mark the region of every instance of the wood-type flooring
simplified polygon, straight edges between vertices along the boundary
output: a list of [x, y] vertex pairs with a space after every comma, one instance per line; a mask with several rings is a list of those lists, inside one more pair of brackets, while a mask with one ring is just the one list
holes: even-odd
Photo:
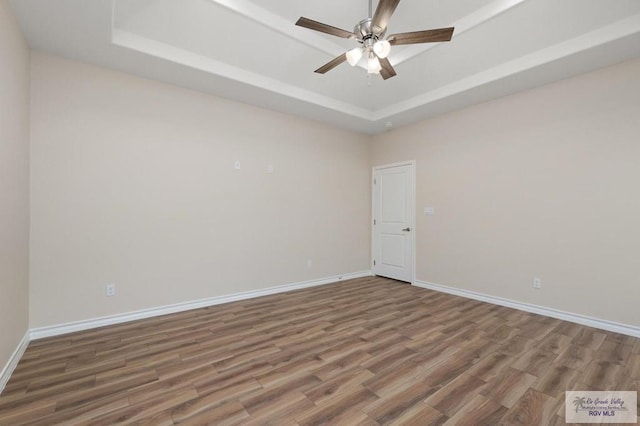
[[368, 277], [85, 331], [31, 342], [0, 398], [0, 425], [112, 424], [310, 425], [330, 424], [353, 425], [402, 424], [411, 425], [564, 425], [564, 391], [569, 390], [637, 390], [640, 384], [640, 339], [420, 288], [379, 277]]

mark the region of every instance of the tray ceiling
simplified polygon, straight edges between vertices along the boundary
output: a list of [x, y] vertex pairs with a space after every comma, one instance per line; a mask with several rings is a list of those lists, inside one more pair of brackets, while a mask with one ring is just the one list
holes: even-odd
[[303, 16], [349, 30], [368, 15], [368, 0], [326, 0], [321, 2], [224, 0], [11, 0], [30, 45], [35, 49], [252, 104], [314, 119], [360, 132], [373, 134], [445, 112], [488, 100], [640, 56], [640, 1], [630, 0], [402, 0], [389, 24], [389, 33], [456, 26], [452, 42], [424, 45], [394, 46], [389, 58], [399, 75], [386, 81], [376, 75], [369, 77], [364, 68], [343, 64], [324, 76], [312, 71], [355, 45], [354, 41], [333, 37], [294, 26], [295, 20]]

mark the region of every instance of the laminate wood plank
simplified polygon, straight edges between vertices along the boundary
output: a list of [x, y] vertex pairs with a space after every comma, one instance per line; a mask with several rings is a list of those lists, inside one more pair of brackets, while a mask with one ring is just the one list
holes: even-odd
[[6, 406], [0, 409], [0, 424], [5, 425], [17, 425], [19, 424], [37, 420], [42, 417], [55, 411], [55, 401], [40, 399], [24, 404], [20, 404], [12, 407]]
[[402, 413], [394, 420], [389, 423], [390, 426], [411, 425], [422, 425], [439, 426], [445, 423], [449, 419], [437, 410], [424, 403], [418, 403], [413, 405], [410, 409], [406, 410]]
[[501, 424], [507, 424], [500, 421], [506, 414], [507, 408], [492, 399], [479, 394], [466, 404], [450, 418], [446, 420], [443, 424], [447, 426], [464, 426], [468, 425], [483, 426], [493, 426]]
[[409, 386], [403, 387], [398, 389], [394, 392], [387, 395], [383, 398], [380, 398], [363, 408], [363, 411], [369, 416], [381, 424], [386, 424], [394, 421], [405, 415], [410, 416], [409, 412], [411, 408], [417, 405], [422, 405], [425, 399], [437, 391], [438, 387], [425, 385], [419, 381], [415, 381]]
[[325, 362], [322, 366], [313, 369], [313, 374], [320, 378], [321, 380], [325, 380], [329, 379], [354, 368], [373, 356], [361, 350], [345, 354], [341, 357], [329, 362]]
[[541, 376], [558, 357], [555, 353], [546, 351], [542, 349], [533, 349], [516, 357], [512, 365], [516, 369], [523, 371], [535, 376]]
[[80, 405], [95, 399], [103, 398], [105, 396], [129, 389], [133, 389], [138, 386], [156, 381], [157, 377], [156, 372], [152, 370], [146, 370], [123, 376], [125, 377], [118, 377], [86, 389], [75, 389], [55, 395], [56, 405], [57, 409], [65, 409]]
[[415, 379], [425, 372], [425, 369], [420, 365], [412, 362], [408, 362], [396, 368], [388, 370], [384, 372], [376, 374], [362, 384], [378, 396], [382, 398], [393, 394], [404, 388], [414, 384]]
[[520, 331], [520, 329], [503, 324], [496, 327], [488, 334], [487, 339], [488, 339], [497, 343], [503, 343], [508, 340], [516, 336]]
[[85, 379], [89, 378], [89, 383], [93, 384], [96, 374], [126, 366], [126, 361], [122, 358], [104, 362], [97, 365], [91, 365], [72, 369], [61, 373], [40, 378], [34, 378], [29, 384], [27, 391], [30, 392], [40, 389], [48, 388], [49, 389], [53, 386], [70, 382], [79, 379]]
[[520, 335], [537, 340], [541, 340], [554, 330], [561, 321], [557, 319], [538, 315], [533, 321], [526, 322], [526, 324], [518, 324], [517, 327], [521, 329]]
[[618, 364], [622, 365], [626, 363], [629, 356], [631, 354], [632, 348], [630, 345], [605, 340], [600, 346], [598, 350], [594, 352], [594, 356], [596, 359], [605, 360]]
[[305, 347], [305, 349], [287, 348], [273, 354], [264, 357], [264, 360], [270, 363], [275, 370], [297, 361], [314, 359], [319, 364], [324, 364], [326, 360], [325, 360], [320, 356], [319, 352], [325, 350], [325, 346], [319, 343]]
[[127, 391], [127, 396], [128, 400], [132, 405], [139, 404], [147, 400], [155, 399], [162, 395], [168, 396], [171, 393], [187, 389], [195, 389], [190, 381], [174, 380], [159, 380], [141, 385]]
[[484, 389], [480, 391], [480, 394], [489, 398], [507, 408], [511, 408], [530, 387], [537, 381], [537, 377], [527, 373], [511, 368], [510, 368], [501, 374], [493, 378], [489, 381]]
[[125, 409], [130, 405], [126, 391], [124, 391], [92, 400], [82, 404], [78, 404], [66, 409], [56, 409], [53, 413], [39, 416], [37, 420], [29, 423], [29, 426], [47, 426], [61, 424], [90, 424], [94, 418]]
[[572, 343], [576, 345], [584, 347], [595, 351], [599, 349], [602, 344], [607, 336], [605, 332], [601, 332], [595, 329], [585, 327], [573, 338]]
[[208, 347], [201, 347], [197, 348], [191, 348], [183, 352], [178, 353], [181, 361], [173, 364], [158, 366], [157, 370], [160, 377], [170, 377], [176, 374], [180, 374], [183, 369], [187, 369], [198, 368], [198, 366], [212, 366], [221, 361], [225, 360], [234, 356], [232, 352], [226, 348], [220, 348], [216, 347], [212, 348]]
[[200, 412], [191, 416], [179, 415], [179, 421], [174, 418], [175, 422], [181, 425], [191, 425], [195, 426], [210, 425], [216, 425], [223, 426], [239, 424], [244, 424], [246, 420], [250, 415], [238, 401], [230, 401], [230, 402], [219, 404], [206, 410]]
[[640, 383], [640, 339], [407, 285], [378, 277], [368, 277], [114, 325], [31, 342], [0, 398], [0, 424], [74, 424], [198, 424], [261, 425], [338, 424], [359, 425], [400, 424], [562, 424], [565, 390], [637, 390]]
[[399, 366], [409, 362], [416, 356], [416, 352], [402, 345], [389, 347], [391, 348], [374, 356], [370, 359], [362, 363], [361, 365], [375, 374], [381, 373], [386, 370], [392, 370]]
[[451, 358], [456, 353], [461, 351], [461, 347], [459, 342], [447, 340], [444, 341], [438, 340], [424, 344], [416, 345], [412, 343], [406, 344], [405, 346], [417, 352], [416, 356], [412, 357], [411, 362], [421, 365], [423, 368], [427, 369], [432, 367], [447, 359]]
[[170, 417], [164, 411], [172, 407], [180, 405], [198, 398], [198, 393], [193, 389], [182, 389], [165, 396], [160, 396], [156, 398], [144, 401], [138, 404], [130, 405], [128, 408], [110, 413], [91, 419], [91, 424], [97, 426], [106, 426], [120, 423], [133, 424], [145, 421], [150, 424], [159, 424], [163, 422], [169, 421]]
[[2, 396], [6, 397], [13, 393], [20, 393], [24, 394], [31, 380], [39, 378], [50, 377], [56, 377], [61, 374], [66, 370], [67, 362], [60, 362], [58, 363], [54, 363], [50, 365], [45, 365], [31, 370], [27, 369], [21, 369], [19, 372], [15, 371], [11, 377], [11, 381], [7, 384], [2, 394]]
[[317, 358], [300, 358], [288, 364], [275, 368], [269, 369], [263, 373], [255, 376], [264, 388], [270, 388], [274, 386], [278, 386], [281, 382], [289, 380], [300, 375], [307, 375], [323, 363]]
[[243, 421], [243, 426], [249, 426], [254, 425], [258, 426], [268, 425], [272, 425], [276, 426], [289, 424], [296, 425], [295, 417], [298, 413], [311, 410], [315, 408], [314, 404], [301, 393], [297, 392], [281, 394], [272, 399], [269, 404], [258, 406], [254, 406], [252, 411], [250, 411], [250, 417], [247, 421]]
[[607, 342], [618, 343], [633, 346], [638, 339], [632, 336], [625, 335], [609, 331], [606, 332], [607, 336], [605, 340]]
[[[178, 423], [199, 416], [203, 413], [216, 408], [221, 405], [226, 405], [237, 401], [238, 397], [249, 395], [255, 395], [257, 390], [261, 389], [260, 385], [253, 379], [249, 379], [244, 382], [224, 388], [216, 392], [194, 398], [179, 405], [172, 408], [171, 412], [171, 416], [174, 421]], [[246, 406], [242, 405], [244, 410], [246, 410]]]
[[594, 351], [584, 347], [571, 344], [558, 356], [554, 362], [557, 364], [563, 365], [579, 371], [584, 371], [585, 369], [591, 362], [594, 357]]
[[623, 366], [608, 361], [600, 360], [593, 360], [585, 370], [582, 379], [586, 384], [595, 386], [603, 390], [616, 390], [615, 388], [616, 384], [623, 380], [628, 374], [628, 369]]
[[628, 364], [629, 374], [630, 377], [635, 379], [640, 380], [640, 355], [638, 354], [631, 354], [628, 360]]
[[460, 351], [457, 353], [459, 357], [466, 358], [470, 364], [474, 364], [478, 362], [488, 355], [501, 347], [501, 346], [485, 339], [479, 338], [481, 339], [474, 339], [470, 340], [465, 343], [460, 345]]
[[95, 356], [95, 344], [77, 349], [70, 349], [67, 351], [61, 351], [46, 357], [40, 356], [34, 358], [21, 360], [23, 363], [22, 368], [30, 369], [45, 366], [48, 364], [64, 361], [68, 364], [72, 362], [80, 362], [90, 360]]
[[245, 364], [249, 364], [262, 357], [280, 352], [282, 350], [277, 347], [269, 345], [269, 346], [264, 347], [243, 353], [243, 354], [228, 358], [222, 360], [214, 363], [213, 366], [221, 373], [231, 369], [239, 367]]
[[500, 351], [508, 354], [514, 356], [519, 355], [535, 347], [536, 341], [519, 335], [516, 335], [504, 341], [500, 346]]
[[353, 352], [360, 351], [369, 346], [370, 346], [370, 343], [364, 340], [358, 339], [352, 340], [347, 340], [341, 343], [323, 351], [322, 350], [317, 353], [317, 356], [323, 360], [330, 362], [349, 354]]
[[359, 390], [363, 388], [362, 384], [375, 375], [372, 372], [363, 368], [358, 368], [353, 370], [319, 384], [304, 392], [305, 396], [316, 405], [319, 406], [332, 403], [341, 398], [343, 394], [348, 393], [354, 389]]
[[[323, 382], [315, 376], [310, 374], [303, 376], [298, 376], [294, 377], [289, 380], [283, 381], [276, 386], [266, 389], [262, 392], [244, 397], [240, 397], [240, 401], [247, 411], [253, 414], [266, 412], [278, 405], [287, 405], [281, 400], [302, 395], [308, 400], [303, 393], [308, 390], [319, 385]], [[279, 400], [282, 404], [274, 402]]]
[[530, 388], [518, 401], [512, 408], [508, 410], [498, 424], [505, 425], [520, 425], [524, 426], [539, 425], [548, 425], [555, 420], [555, 413], [559, 404], [556, 399]]
[[555, 398], [559, 398], [563, 397], [566, 390], [571, 388], [574, 383], [578, 381], [581, 376], [581, 372], [562, 365], [553, 365], [543, 373], [535, 383], [532, 388]]
[[554, 328], [553, 332], [559, 334], [565, 335], [569, 337], [574, 338], [582, 331], [584, 327], [575, 323], [563, 321], [561, 322]]
[[167, 383], [185, 383], [183, 382], [193, 383], [197, 380], [209, 380], [213, 377], [220, 377], [220, 373], [208, 363], [201, 364], [197, 363], [182, 362], [177, 364], [168, 366], [163, 366], [155, 369], [159, 381]]
[[447, 416], [451, 417], [472, 399], [476, 394], [481, 393], [486, 389], [487, 384], [483, 381], [475, 377], [468, 374], [461, 374], [449, 383], [425, 400], [425, 402]]
[[554, 353], [559, 354], [562, 352], [571, 344], [572, 338], [568, 336], [562, 334], [551, 332], [544, 337], [540, 342], [538, 349], [545, 351]]
[[229, 386], [240, 383], [253, 380], [257, 381], [256, 377], [262, 373], [270, 370], [270, 365], [265, 362], [261, 362], [248, 365], [244, 365], [238, 368], [226, 372], [222, 374], [212, 374], [210, 373], [194, 379], [192, 383], [201, 395], [212, 393]]
[[306, 426], [321, 425], [330, 423], [335, 424], [351, 424], [356, 419], [362, 420], [366, 416], [359, 410], [364, 406], [377, 399], [377, 396], [362, 386], [358, 386], [342, 394], [340, 398], [335, 398], [328, 403], [316, 407], [295, 418], [300, 426]]
[[514, 363], [514, 358], [501, 352], [493, 352], [471, 367], [467, 372], [469, 374], [487, 382], [502, 374], [505, 371]]
[[80, 389], [82, 390], [91, 388], [95, 383], [95, 376], [88, 376], [56, 384], [46, 388], [37, 389], [32, 391], [27, 390], [27, 392], [23, 394], [17, 394], [1, 398], [0, 399], [0, 414], [5, 410], [14, 409], [26, 404], [30, 404], [49, 397], [53, 394], [63, 393], [66, 391]]

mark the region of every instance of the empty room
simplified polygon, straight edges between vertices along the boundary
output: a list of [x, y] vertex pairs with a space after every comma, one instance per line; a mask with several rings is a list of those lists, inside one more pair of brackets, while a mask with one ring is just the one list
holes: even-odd
[[337, 0], [310, 2], [281, 0], [0, 0], [0, 425], [440, 425], [638, 424], [640, 367], [640, 0]]

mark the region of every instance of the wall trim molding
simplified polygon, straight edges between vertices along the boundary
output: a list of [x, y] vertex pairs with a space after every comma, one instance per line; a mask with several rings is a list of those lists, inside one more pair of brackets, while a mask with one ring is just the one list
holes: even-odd
[[555, 309], [485, 294], [418, 280], [416, 280], [413, 285], [419, 287], [463, 297], [494, 304], [532, 313], [563, 320], [587, 326], [640, 338], [640, 327], [601, 319]]
[[12, 354], [4, 367], [0, 372], [0, 394], [1, 394], [18, 364], [24, 353], [30, 341], [30, 331], [27, 331], [16, 348]]
[[30, 340], [34, 340], [121, 323], [205, 307], [226, 303], [295, 290], [322, 285], [330, 284], [350, 279], [372, 276], [371, 270], [357, 272], [342, 274], [318, 279], [294, 283], [227, 295], [168, 305], [108, 316], [30, 329], [29, 334]]

